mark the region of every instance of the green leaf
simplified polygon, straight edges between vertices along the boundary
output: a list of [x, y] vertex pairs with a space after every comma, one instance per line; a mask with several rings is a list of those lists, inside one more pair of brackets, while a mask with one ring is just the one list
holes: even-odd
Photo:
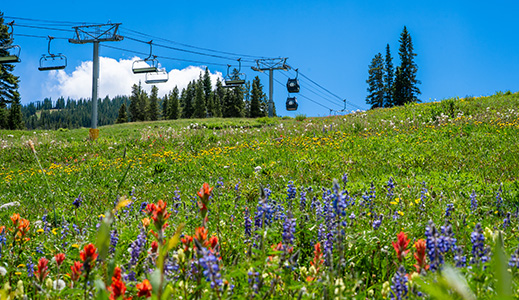
[[98, 232], [96, 242], [96, 246], [98, 250], [99, 256], [101, 260], [105, 260], [108, 254], [110, 239], [110, 226], [111, 214], [107, 212], [106, 216], [100, 226]]
[[497, 299], [512, 299], [512, 287], [511, 276], [507, 269], [507, 263], [508, 259], [504, 249], [502, 233], [499, 230], [494, 247], [493, 252], [492, 268], [496, 282]]
[[95, 281], [95, 286], [97, 291], [95, 300], [109, 300], [109, 296], [104, 283], [102, 280], [99, 279]]

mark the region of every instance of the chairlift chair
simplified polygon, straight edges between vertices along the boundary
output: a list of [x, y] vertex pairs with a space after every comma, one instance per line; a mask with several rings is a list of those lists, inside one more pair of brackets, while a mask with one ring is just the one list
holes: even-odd
[[286, 110], [289, 111], [293, 111], [297, 110], [298, 106], [297, 99], [296, 97], [288, 97], [286, 103]]
[[240, 73], [241, 69], [241, 59], [242, 58], [238, 59], [239, 65], [239, 69], [232, 73], [231, 75], [230, 70], [231, 65], [228, 64], [227, 74], [224, 79], [226, 86], [224, 87], [236, 87], [240, 86], [246, 82], [246, 76], [244, 73]]
[[54, 37], [49, 36], [48, 50], [48, 54], [43, 54], [41, 58], [40, 59], [38, 70], [42, 71], [46, 71], [55, 70], [65, 69], [67, 65], [67, 60], [66, 56], [60, 53], [56, 54], [51, 53], [50, 50], [50, 44], [52, 40]]
[[148, 84], [154, 84], [167, 82], [169, 79], [169, 74], [165, 69], [161, 69], [154, 72], [146, 72], [145, 83]]
[[152, 55], [152, 41], [148, 41], [150, 42], [146, 42], [150, 45], [150, 53], [148, 57], [144, 59], [140, 60], [137, 60], [132, 63], [132, 70], [134, 74], [153, 73], [158, 72], [158, 61], [156, 58], [157, 56]]
[[9, 34], [10, 38], [6, 45], [0, 46], [0, 50], [2, 50], [6, 52], [5, 56], [4, 54], [0, 55], [0, 64], [17, 63], [21, 62], [20, 57], [21, 47], [18, 45], [12, 45], [13, 39], [13, 33], [14, 29], [13, 27], [14, 21], [11, 22], [7, 24], [11, 27], [11, 31]]
[[292, 79], [290, 77], [288, 80], [286, 85], [289, 93], [297, 93], [300, 91], [300, 87], [298, 79], [297, 80], [298, 74], [298, 69], [295, 69], [296, 73], [296, 77]]

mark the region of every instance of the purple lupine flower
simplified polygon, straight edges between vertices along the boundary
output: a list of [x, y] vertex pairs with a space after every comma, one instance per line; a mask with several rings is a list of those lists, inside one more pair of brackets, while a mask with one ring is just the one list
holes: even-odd
[[387, 197], [391, 200], [393, 198], [394, 194], [394, 182], [392, 177], [390, 177], [387, 184]]
[[479, 264], [480, 262], [485, 263], [489, 259], [487, 255], [488, 251], [485, 247], [484, 243], [485, 239], [481, 225], [477, 223], [474, 230], [471, 234], [471, 241], [473, 245], [472, 248], [472, 257], [470, 261], [471, 264]]
[[134, 266], [136, 265], [139, 260], [142, 251], [143, 251], [146, 244], [146, 231], [144, 227], [145, 226], [142, 226], [136, 240], [132, 242], [130, 246], [131, 250], [131, 255], [129, 263], [129, 267]]
[[457, 248], [456, 244], [457, 240], [454, 236], [451, 225], [448, 224], [444, 226], [441, 226], [441, 234], [440, 238], [441, 248], [442, 253], [446, 253], [450, 251], [454, 252]]
[[430, 220], [429, 223], [426, 227], [425, 235], [426, 237], [426, 244], [427, 252], [430, 262], [430, 268], [433, 272], [437, 270], [444, 262], [443, 254], [444, 246], [444, 242], [436, 228], [434, 223]]
[[248, 208], [245, 208], [244, 217], [244, 225], [246, 241], [247, 243], [250, 238], [251, 238], [252, 234], [252, 223], [250, 215]]
[[470, 197], [471, 201], [471, 209], [472, 213], [475, 213], [477, 209], [478, 203], [476, 198], [476, 194], [474, 190], [473, 190]]
[[348, 181], [348, 178], [347, 173], [344, 173], [343, 177], [342, 175], [342, 180], [344, 187], [345, 190], [346, 186], [346, 185]]
[[6, 241], [5, 232], [5, 228], [1, 233], [0, 231], [0, 259], [2, 256], [2, 249], [4, 245], [5, 247]]
[[29, 277], [33, 277], [34, 275], [34, 265], [32, 261], [32, 257], [29, 257], [26, 265], [27, 269], [27, 272]]
[[207, 282], [210, 282], [211, 289], [218, 289], [224, 284], [221, 278], [220, 269], [217, 257], [210, 251], [204, 248], [200, 250], [201, 257], [199, 259], [199, 263], [203, 269], [203, 274], [205, 277]]
[[287, 186], [287, 195], [286, 202], [288, 205], [288, 207], [291, 207], [292, 205], [292, 200], [296, 198], [296, 189], [293, 183], [293, 181], [289, 181], [288, 185]]
[[511, 213], [509, 212], [508, 211], [506, 217], [503, 221], [503, 231], [506, 231], [507, 227], [510, 225]]
[[511, 256], [508, 264], [510, 268], [511, 267], [516, 267], [514, 268], [519, 269], [519, 246]]
[[61, 234], [61, 241], [65, 241], [62, 243], [63, 247], [66, 247], [68, 244], [68, 242], [65, 242], [66, 237], [67, 237], [70, 230], [69, 229], [69, 224], [65, 221], [64, 221], [61, 227], [62, 227], [60, 232]]
[[141, 212], [145, 210], [147, 206], [148, 203], [146, 202], [142, 202], [140, 206], [140, 210]]
[[255, 215], [255, 228], [257, 229], [265, 227], [263, 226], [268, 226], [272, 223], [274, 214], [275, 212], [272, 206], [268, 203], [267, 199], [263, 199], [259, 202]]
[[391, 299], [407, 299], [408, 297], [408, 280], [404, 266], [400, 266], [396, 273], [395, 274], [392, 280], [391, 290], [390, 295]]
[[261, 279], [259, 275], [259, 272], [252, 270], [248, 272], [248, 280], [249, 286], [253, 292], [253, 298], [254, 296], [254, 295], [258, 294], [259, 290], [259, 285], [261, 281]]
[[502, 212], [503, 211], [501, 211], [503, 203], [503, 200], [501, 196], [502, 194], [502, 188], [500, 185], [498, 192], [496, 194], [496, 198], [495, 205], [496, 209], [499, 213], [500, 216]]
[[465, 255], [463, 255], [463, 249], [460, 247], [458, 247], [455, 253], [454, 257], [455, 265], [457, 268], [461, 268], [466, 266], [466, 263], [467, 259]]
[[216, 184], [216, 188], [220, 188], [224, 186], [223, 177], [219, 177], [219, 179], [218, 179]]
[[307, 201], [306, 196], [307, 194], [304, 190], [300, 192], [300, 210], [303, 211], [306, 209], [307, 204], [306, 199]]
[[81, 204], [83, 199], [81, 193], [80, 193], [77, 198], [76, 197], [72, 204], [76, 207], [76, 209], [80, 207]]
[[295, 234], [296, 227], [296, 223], [295, 218], [291, 218], [289, 215], [288, 217], [287, 216], [283, 225], [283, 231], [282, 236], [283, 244], [286, 246], [293, 245], [294, 240], [295, 238], [294, 234]]
[[115, 229], [111, 231], [110, 238], [110, 244], [109, 253], [114, 253], [119, 240], [119, 235], [116, 229]]
[[374, 230], [378, 230], [382, 223], [384, 216], [385, 215], [381, 214], [378, 217], [378, 219], [376, 215], [373, 217], [375, 218], [373, 222], [372, 226]]
[[447, 207], [445, 213], [445, 218], [450, 218], [453, 210], [454, 210], [454, 204], [450, 203], [446, 205], [448, 206]]
[[182, 203], [180, 191], [177, 186], [177, 188], [174, 192], [173, 203], [171, 210], [174, 214], [178, 214], [178, 210], [180, 206]]
[[423, 212], [425, 210], [426, 206], [425, 201], [426, 203], [428, 191], [426, 187], [426, 183], [424, 182], [421, 184], [423, 185], [421, 193], [421, 199], [419, 209]]
[[48, 225], [49, 225], [47, 221], [47, 216], [45, 213], [42, 217], [43, 229], [45, 233], [51, 232], [50, 231], [50, 229]]

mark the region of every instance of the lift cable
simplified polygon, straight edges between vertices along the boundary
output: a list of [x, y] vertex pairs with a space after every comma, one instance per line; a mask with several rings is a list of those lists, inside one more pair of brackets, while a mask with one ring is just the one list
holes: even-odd
[[178, 45], [195, 49], [202, 50], [210, 52], [225, 54], [240, 57], [247, 57], [255, 59], [260, 58], [265, 58], [265, 57], [242, 54], [231, 52], [215, 50], [213, 49], [195, 46], [183, 43], [182, 43], [167, 39], [154, 36], [133, 30], [123, 27], [121, 28], [123, 31], [127, 31], [149, 38], [153, 38], [153, 39]]
[[[39, 38], [48, 39], [48, 36], [31, 35], [27, 34], [14, 33], [14, 36], [28, 37], [33, 38]], [[52, 38], [57, 39], [67, 40], [70, 38], [60, 37], [54, 37]]]
[[93, 24], [102, 24], [100, 23], [85, 22], [75, 21], [60, 21], [37, 19], [28, 18], [9, 16], [5, 16], [4, 14], [3, 18], [6, 19], [21, 20], [26, 21], [41, 22], [50, 23], [65, 24], [62, 26], [68, 26], [78, 24], [86, 24], [84, 23]]
[[[180, 48], [164, 45], [155, 43], [151, 43], [155, 46], [164, 48], [172, 50], [184, 52], [193, 54], [200, 55], [217, 58], [228, 60], [236, 60], [236, 58], [217, 55], [213, 54], [209, 54]], [[149, 44], [149, 41], [145, 41], [126, 36], [125, 37], [125, 38], [137, 42]], [[254, 62], [251, 60], [245, 60], [248, 62]]]
[[[314, 100], [299, 93], [298, 96], [302, 97], [322, 107], [327, 109], [328, 110], [332, 111], [334, 110], [330, 108], [317, 101]], [[279, 84], [285, 88], [286, 88], [285, 84], [284, 84], [280, 81], [275, 78], [274, 77], [274, 81], [275, 81]], [[263, 73], [264, 74], [268, 76], [267, 74]]]
[[[183, 59], [170, 57], [166, 56], [157, 56], [155, 57], [170, 60], [180, 61], [184, 62], [197, 63], [205, 65], [212, 65], [223, 66], [227, 67], [227, 64], [200, 61]], [[112, 46], [106, 45], [101, 45], [102, 47], [109, 48], [117, 50], [124, 51], [136, 54], [143, 55], [147, 55], [149, 54], [141, 51], [138, 51]]]
[[75, 32], [74, 30], [70, 29], [55, 28], [49, 27], [37, 26], [22, 24], [20, 24], [16, 23], [12, 25], [22, 27], [29, 28], [40, 29], [51, 30], [67, 32]]

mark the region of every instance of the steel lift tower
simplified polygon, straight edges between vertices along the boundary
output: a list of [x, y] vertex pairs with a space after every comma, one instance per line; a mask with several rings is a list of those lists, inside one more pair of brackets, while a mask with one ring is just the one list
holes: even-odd
[[257, 67], [251, 67], [252, 70], [261, 72], [269, 70], [269, 89], [268, 116], [273, 118], [273, 103], [274, 105], [273, 96], [273, 70], [283, 70], [287, 71], [290, 67], [286, 63], [287, 58], [270, 58], [266, 59], [260, 59], [256, 60]]
[[122, 41], [124, 37], [119, 35], [118, 34], [118, 29], [121, 23], [106, 23], [108, 24], [90, 25], [85, 25], [73, 27], [75, 31], [75, 37], [69, 40], [70, 43], [77, 44], [93, 43], [93, 70], [92, 93], [92, 117], [90, 133], [90, 137], [93, 141], [98, 137], [99, 131], [97, 127], [98, 116], [97, 109], [99, 73], [99, 42]]

